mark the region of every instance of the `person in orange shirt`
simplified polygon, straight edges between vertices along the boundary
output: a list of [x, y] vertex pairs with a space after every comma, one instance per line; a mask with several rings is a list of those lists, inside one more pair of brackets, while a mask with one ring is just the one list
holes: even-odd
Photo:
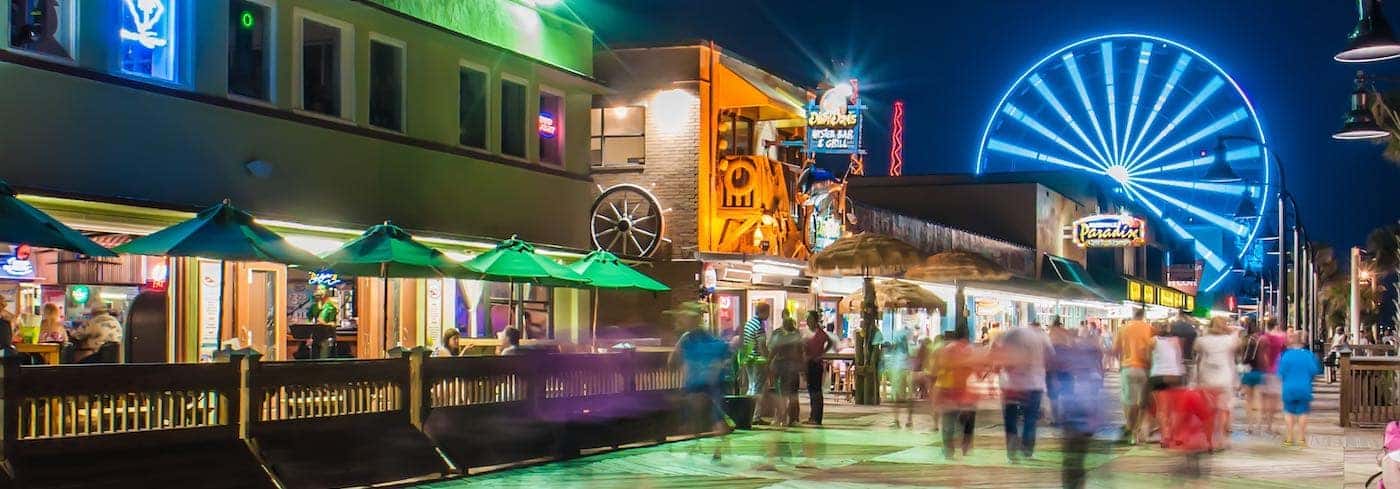
[[1145, 320], [1145, 309], [1137, 309], [1131, 321], [1121, 328], [1115, 337], [1114, 352], [1120, 361], [1120, 374], [1121, 400], [1126, 420], [1124, 434], [1134, 444], [1146, 438], [1140, 432], [1143, 419], [1143, 410], [1147, 396], [1146, 387], [1154, 337], [1154, 330]]

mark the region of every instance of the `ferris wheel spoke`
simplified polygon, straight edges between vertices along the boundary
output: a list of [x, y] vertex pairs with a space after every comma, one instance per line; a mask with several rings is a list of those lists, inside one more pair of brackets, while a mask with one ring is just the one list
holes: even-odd
[[[1222, 77], [1216, 76], [1176, 115], [1141, 151], [1140, 156], [1149, 152], [1194, 112], [1224, 85]], [[1134, 168], [1136, 161], [1129, 164], [1130, 169]]]
[[1097, 158], [1101, 162], [1106, 166], [1108, 160], [1099, 151], [1079, 124], [1069, 113], [1062, 103], [1053, 93], [1040, 75], [1036, 74], [1031, 76], [1029, 80], [1033, 87], [1058, 114], [1066, 125], [1068, 125]]
[[1237, 235], [1244, 236], [1249, 229], [1239, 223], [1187, 202], [1142, 184], [1129, 180], [1128, 184], [1143, 192], [1190, 213], [1208, 222]]
[[1152, 178], [1135, 177], [1131, 179], [1135, 182], [1177, 188], [1181, 188], [1228, 195], [1239, 195], [1251, 189], [1250, 186], [1241, 184], [1218, 183], [1192, 180], [1173, 180]]
[[[1214, 155], [1207, 155], [1184, 161], [1164, 164], [1156, 167], [1136, 170], [1130, 172], [1130, 176], [1137, 177], [1143, 175], [1158, 174], [1187, 169], [1195, 168], [1212, 164], [1214, 160]], [[1226, 151], [1226, 160], [1231, 163], [1262, 157], [1261, 148], [1257, 145], [1252, 145]]]
[[1141, 93], [1147, 71], [1149, 66], [1154, 44], [1150, 42], [1142, 42], [1140, 45], [1139, 54], [1132, 93], [1129, 103], [1129, 110], [1123, 133], [1123, 141], [1116, 158], [1119, 162], [1125, 159], [1129, 141], [1141, 99]]
[[[1087, 89], [1079, 69], [1077, 61], [1073, 54], [1066, 54], [1062, 58], [1068, 69], [1077, 93], [1088, 116], [1104, 155], [1112, 155], [1095, 109], [1088, 94]], [[1109, 157], [1105, 157], [1109, 164], [1115, 163]]]
[[1249, 119], [1248, 111], [1241, 107], [1176, 143], [1150, 157], [1137, 161], [1129, 170], [1131, 171], [1143, 167], [1178, 151], [1208, 136], [1213, 135], [1235, 124]]
[[1133, 142], [1124, 159], [1131, 162], [1138, 151], [1138, 147], [1146, 137], [1149, 130], [1184, 73], [1191, 62], [1191, 57], [1183, 52], [1178, 58], [1171, 72], [1144, 123], [1137, 137]]
[[1035, 119], [1015, 105], [1009, 103], [1003, 108], [1002, 113], [1014, 120], [1024, 125], [1082, 159], [1085, 163], [1104, 169], [1108, 167], [1108, 162], [1094, 159]]
[[1113, 42], [1106, 41], [1100, 44], [1107, 102], [1109, 118], [1110, 136], [1112, 147], [1109, 153], [1111, 162], [1119, 162], [1120, 141], [1118, 132], [1116, 90], [1116, 74], [1114, 68]]
[[992, 151], [1036, 161], [1053, 164], [1094, 174], [1103, 175], [1108, 174], [1105, 170], [1074, 163], [1054, 156], [1045, 154], [996, 139], [988, 140], [986, 149]]

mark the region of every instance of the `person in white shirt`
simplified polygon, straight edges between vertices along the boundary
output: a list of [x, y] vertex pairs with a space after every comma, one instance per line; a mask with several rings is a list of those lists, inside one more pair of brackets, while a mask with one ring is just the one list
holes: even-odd
[[1158, 322], [1154, 327], [1156, 334], [1154, 341], [1147, 385], [1151, 394], [1149, 398], [1150, 408], [1155, 414], [1162, 440], [1168, 440], [1169, 427], [1166, 422], [1165, 409], [1157, 403], [1157, 392], [1181, 386], [1185, 370], [1180, 338], [1172, 335], [1170, 325], [1165, 322]]
[[1210, 322], [1205, 335], [1197, 339], [1194, 346], [1197, 365], [1195, 371], [1196, 385], [1209, 393], [1214, 402], [1215, 413], [1213, 431], [1214, 448], [1226, 448], [1229, 438], [1230, 416], [1234, 405], [1235, 393], [1239, 376], [1236, 365], [1236, 353], [1239, 347], [1240, 340], [1224, 317], [1213, 317]]
[[1054, 349], [1049, 336], [1037, 325], [1017, 327], [1001, 335], [994, 346], [1000, 360], [1004, 428], [1006, 439], [1008, 461], [1015, 463], [1021, 458], [1029, 458], [1033, 456], [1037, 433], [1037, 426], [1041, 412], [1041, 401], [1047, 387], [1046, 364]]

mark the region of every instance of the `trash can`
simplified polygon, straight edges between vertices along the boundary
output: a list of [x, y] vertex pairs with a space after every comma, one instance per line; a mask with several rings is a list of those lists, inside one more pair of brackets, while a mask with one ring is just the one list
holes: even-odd
[[748, 430], [752, 428], [752, 424], [756, 398], [752, 396], [729, 395], [725, 397], [724, 406], [727, 415], [732, 419], [735, 424], [735, 429], [739, 429]]

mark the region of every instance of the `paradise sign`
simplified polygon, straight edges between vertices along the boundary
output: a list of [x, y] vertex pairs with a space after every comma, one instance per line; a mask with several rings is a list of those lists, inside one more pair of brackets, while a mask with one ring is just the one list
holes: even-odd
[[1142, 219], [1127, 215], [1114, 214], [1088, 216], [1073, 223], [1073, 239], [1078, 246], [1088, 248], [1117, 248], [1142, 246], [1145, 242], [1145, 225]]

